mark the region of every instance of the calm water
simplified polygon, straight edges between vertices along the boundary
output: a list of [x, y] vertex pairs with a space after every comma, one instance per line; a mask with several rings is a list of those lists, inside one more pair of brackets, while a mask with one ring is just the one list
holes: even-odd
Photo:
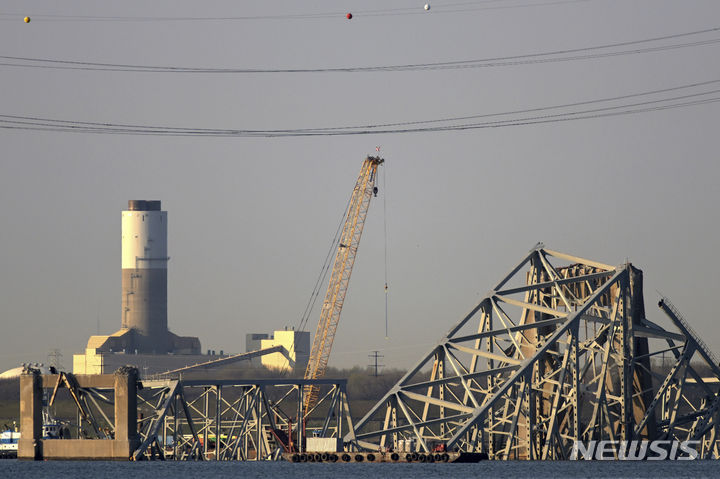
[[159, 479], [173, 477], [199, 477], [213, 479], [225, 477], [240, 478], [262, 477], [271, 479], [280, 478], [363, 478], [382, 477], [388, 479], [450, 477], [474, 478], [519, 477], [545, 478], [568, 477], [649, 478], [667, 478], [676, 477], [695, 478], [720, 476], [720, 461], [598, 462], [573, 461], [569, 462], [494, 462], [490, 461], [474, 464], [324, 464], [276, 462], [256, 463], [252, 462], [188, 463], [164, 462], [123, 463], [103, 462], [29, 462], [13, 460], [0, 460], [0, 478], [46, 478], [69, 477], [81, 478], [92, 477], [100, 478], [111, 477], [118, 479], [131, 478], [146, 478]]

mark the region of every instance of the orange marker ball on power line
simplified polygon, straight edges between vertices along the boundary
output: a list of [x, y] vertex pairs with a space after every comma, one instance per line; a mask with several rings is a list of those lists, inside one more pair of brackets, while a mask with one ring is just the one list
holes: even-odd
[[24, 17], [24, 22], [26, 23], [30, 23], [31, 19], [29, 16], [25, 16], [27, 17]]
[[349, 21], [350, 18], [351, 20], [353, 16], [352, 13], [347, 13], [346, 17]]

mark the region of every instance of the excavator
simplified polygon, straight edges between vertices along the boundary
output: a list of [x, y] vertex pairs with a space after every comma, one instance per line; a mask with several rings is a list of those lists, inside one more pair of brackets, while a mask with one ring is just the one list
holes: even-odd
[[[320, 317], [313, 341], [304, 379], [321, 379], [325, 374], [333, 343], [343, 306], [369, 206], [372, 197], [376, 196], [378, 190], [376, 186], [377, 169], [385, 160], [377, 156], [368, 156], [364, 161], [350, 199], [336, 253], [328, 286], [322, 306]], [[309, 413], [317, 403], [320, 390], [319, 385], [310, 385], [304, 387], [304, 412]]]

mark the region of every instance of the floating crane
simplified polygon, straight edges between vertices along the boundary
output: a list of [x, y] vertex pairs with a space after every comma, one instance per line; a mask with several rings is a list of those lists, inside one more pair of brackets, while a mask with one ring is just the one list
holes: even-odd
[[[378, 166], [385, 162], [383, 158], [368, 156], [364, 161], [351, 197], [337, 249], [330, 279], [324, 300], [304, 379], [319, 379], [325, 375], [330, 354], [358, 248], [371, 198], [378, 192], [375, 184]], [[309, 412], [317, 402], [320, 389], [318, 385], [304, 387], [304, 411]]]

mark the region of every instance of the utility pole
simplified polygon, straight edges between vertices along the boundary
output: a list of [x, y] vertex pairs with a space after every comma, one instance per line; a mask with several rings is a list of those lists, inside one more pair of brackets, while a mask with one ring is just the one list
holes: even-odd
[[374, 372], [373, 376], [377, 377], [378, 375], [379, 377], [379, 368], [384, 367], [384, 366], [385, 365], [377, 363], [379, 362], [377, 361], [385, 356], [379, 354], [379, 351], [373, 351], [373, 353], [369, 355], [369, 357], [373, 362], [368, 366], [374, 370]]

